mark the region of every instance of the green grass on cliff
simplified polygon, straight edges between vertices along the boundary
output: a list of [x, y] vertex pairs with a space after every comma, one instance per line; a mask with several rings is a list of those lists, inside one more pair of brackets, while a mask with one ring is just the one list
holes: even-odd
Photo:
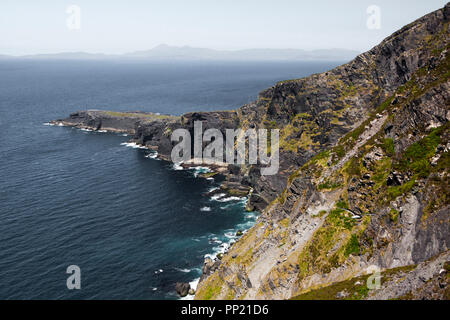
[[[363, 299], [368, 296], [369, 290], [366, 284], [367, 278], [370, 276], [368, 275], [363, 276], [333, 284], [329, 286], [307, 292], [295, 297], [291, 298], [291, 300], [359, 300]], [[339, 297], [337, 293], [341, 293], [346, 296]]]
[[[361, 252], [358, 238], [363, 229], [359, 230], [355, 219], [349, 218], [349, 213], [339, 206], [346, 208], [348, 206], [340, 201], [336, 204], [336, 208], [330, 211], [323, 224], [314, 234], [299, 254], [298, 263], [299, 267], [298, 280], [299, 281], [315, 273], [326, 274], [344, 262], [351, 253], [357, 255]], [[361, 228], [365, 228], [364, 224]]]
[[213, 274], [215, 275], [211, 276], [205, 280], [205, 284], [202, 287], [205, 289], [196, 293], [196, 299], [201, 300], [212, 300], [217, 299], [222, 290], [224, 283], [217, 275], [218, 274]]
[[407, 171], [411, 172], [421, 178], [425, 178], [429, 175], [431, 167], [429, 159], [435, 154], [436, 148], [441, 141], [441, 137], [440, 136], [444, 130], [449, 128], [448, 122], [447, 125], [439, 127], [440, 128], [433, 129], [431, 133], [422, 139], [408, 147], [403, 154], [401, 159], [394, 167], [395, 169], [403, 171]]
[[319, 184], [318, 189], [319, 190], [332, 190], [341, 187], [341, 184], [334, 182], [329, 181], [325, 181], [324, 183]]
[[[438, 144], [441, 143], [441, 135], [449, 129], [449, 122], [445, 125], [434, 129], [429, 134], [417, 142], [409, 146], [401, 155], [400, 160], [396, 162], [393, 166], [395, 170], [408, 173], [412, 175], [406, 182], [399, 186], [391, 186], [387, 187], [386, 192], [388, 196], [387, 201], [391, 200], [410, 191], [418, 180], [426, 178], [434, 171], [442, 169], [438, 166], [433, 168], [430, 160], [435, 154]], [[444, 153], [444, 158], [448, 157], [448, 153]]]
[[352, 254], [355, 255], [359, 255], [360, 251], [360, 246], [359, 241], [357, 235], [353, 234], [352, 235], [347, 243], [345, 247], [345, 255], [348, 256]]

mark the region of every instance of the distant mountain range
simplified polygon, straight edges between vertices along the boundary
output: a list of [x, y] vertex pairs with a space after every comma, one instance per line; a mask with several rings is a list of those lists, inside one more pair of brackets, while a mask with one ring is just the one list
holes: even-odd
[[230, 51], [224, 50], [218, 50], [203, 48], [197, 48], [188, 46], [178, 47], [163, 44], [149, 50], [133, 52], [119, 55], [96, 54], [81, 52], [71, 52], [51, 54], [43, 54], [19, 56], [14, 56], [0, 55], [0, 59], [38, 59], [79, 60], [95, 60], [118, 59], [162, 60], [204, 60], [263, 61], [277, 61], [308, 60], [351, 60], [359, 54], [358, 51], [343, 49], [325, 49], [308, 51], [299, 49], [251, 49]]

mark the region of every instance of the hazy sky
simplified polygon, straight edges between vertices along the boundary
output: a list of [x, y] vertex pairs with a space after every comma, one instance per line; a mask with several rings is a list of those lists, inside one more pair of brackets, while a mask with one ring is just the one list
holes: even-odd
[[[320, 49], [327, 48], [343, 48], [366, 51], [397, 29], [423, 15], [444, 6], [447, 0], [342, 0], [338, 1], [314, 0], [305, 1], [301, 0], [139, 0], [0, 0], [0, 54], [15, 54], [13, 55], [75, 51], [118, 53], [149, 49], [161, 43], [180, 46], [185, 45], [218, 49], [273, 48]], [[67, 20], [71, 14], [65, 12], [69, 5], [76, 5], [81, 9], [80, 30], [70, 30], [67, 26]], [[366, 23], [369, 16], [366, 11], [370, 5], [377, 5], [381, 11], [381, 29], [369, 29]]]

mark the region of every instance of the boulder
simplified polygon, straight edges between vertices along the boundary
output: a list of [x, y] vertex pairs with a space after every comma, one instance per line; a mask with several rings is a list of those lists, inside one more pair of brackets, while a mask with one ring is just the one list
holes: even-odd
[[177, 293], [178, 293], [180, 297], [184, 297], [188, 295], [188, 294], [191, 289], [190, 284], [188, 283], [178, 282], [177, 284], [176, 282], [175, 289]]

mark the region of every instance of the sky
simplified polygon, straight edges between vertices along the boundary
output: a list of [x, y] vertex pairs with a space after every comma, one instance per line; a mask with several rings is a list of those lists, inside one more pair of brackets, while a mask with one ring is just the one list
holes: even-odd
[[[353, 49], [362, 52], [367, 51], [396, 30], [418, 18], [445, 5], [447, 0], [308, 0], [149, 0], [0, 0], [0, 54], [18, 55], [66, 52], [82, 52], [117, 54], [150, 49], [160, 44], [230, 50], [257, 48], [328, 49], [333, 48]], [[380, 11], [366, 11], [374, 4]]]

